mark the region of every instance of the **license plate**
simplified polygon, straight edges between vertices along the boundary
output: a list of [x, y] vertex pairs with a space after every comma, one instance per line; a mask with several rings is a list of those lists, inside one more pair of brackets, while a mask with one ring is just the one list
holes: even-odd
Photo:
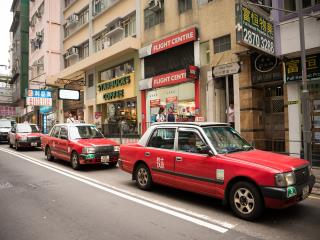
[[309, 186], [308, 185], [304, 187], [303, 186], [302, 195], [303, 200], [304, 199], [308, 197], [309, 193]]
[[108, 155], [106, 156], [101, 156], [101, 162], [104, 163], [108, 163], [109, 161], [109, 156]]
[[37, 142], [33, 142], [32, 141], [31, 146], [37, 146]]

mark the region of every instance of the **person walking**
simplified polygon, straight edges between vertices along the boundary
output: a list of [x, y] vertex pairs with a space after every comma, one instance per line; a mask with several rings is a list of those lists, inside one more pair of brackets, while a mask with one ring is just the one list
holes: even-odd
[[71, 112], [68, 112], [67, 124], [68, 123], [75, 123], [75, 119], [73, 117]]
[[156, 121], [159, 122], [165, 122], [166, 121], [166, 117], [164, 113], [164, 108], [162, 107], [160, 107], [159, 111], [156, 117]]

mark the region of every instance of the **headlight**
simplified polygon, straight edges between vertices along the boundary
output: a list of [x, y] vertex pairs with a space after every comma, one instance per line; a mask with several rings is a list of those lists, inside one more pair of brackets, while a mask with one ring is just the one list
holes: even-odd
[[83, 147], [82, 153], [85, 154], [90, 154], [95, 153], [95, 148], [93, 147], [85, 147], [84, 149]]
[[119, 152], [120, 150], [120, 146], [114, 146], [114, 151], [115, 151]]
[[290, 186], [295, 184], [295, 177], [294, 172], [289, 172], [287, 173], [280, 173], [275, 175], [275, 182], [276, 186], [281, 187], [285, 187]]

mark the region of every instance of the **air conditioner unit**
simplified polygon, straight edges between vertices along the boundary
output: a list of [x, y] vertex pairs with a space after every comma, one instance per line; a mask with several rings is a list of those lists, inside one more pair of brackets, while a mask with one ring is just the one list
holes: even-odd
[[79, 55], [79, 51], [77, 47], [72, 47], [69, 49], [68, 50], [65, 58], [67, 59], [73, 57], [77, 56]]
[[124, 30], [122, 22], [122, 17], [121, 19], [120, 17], [116, 19], [106, 25], [106, 30], [105, 37], [109, 37], [114, 34], [119, 33], [117, 34], [122, 33], [123, 33]]
[[75, 14], [70, 15], [68, 19], [67, 18], [67, 22], [66, 26], [68, 27], [74, 24], [76, 24], [79, 20], [79, 19], [78, 15], [74, 13]]
[[148, 1], [149, 9], [150, 10], [156, 12], [160, 10], [162, 8], [160, 0], [150, 0]]

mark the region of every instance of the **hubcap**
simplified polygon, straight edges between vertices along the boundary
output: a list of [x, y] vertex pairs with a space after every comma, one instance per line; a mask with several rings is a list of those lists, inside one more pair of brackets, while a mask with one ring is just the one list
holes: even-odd
[[252, 212], [254, 208], [255, 204], [254, 198], [253, 195], [248, 189], [244, 188], [241, 188], [237, 190], [234, 195], [234, 202], [237, 209], [243, 214], [248, 214]]
[[148, 174], [146, 169], [144, 168], [140, 168], [138, 171], [137, 177], [139, 184], [143, 186], [147, 184], [148, 178]]
[[77, 165], [77, 156], [74, 154], [72, 158], [72, 163], [74, 167]]

